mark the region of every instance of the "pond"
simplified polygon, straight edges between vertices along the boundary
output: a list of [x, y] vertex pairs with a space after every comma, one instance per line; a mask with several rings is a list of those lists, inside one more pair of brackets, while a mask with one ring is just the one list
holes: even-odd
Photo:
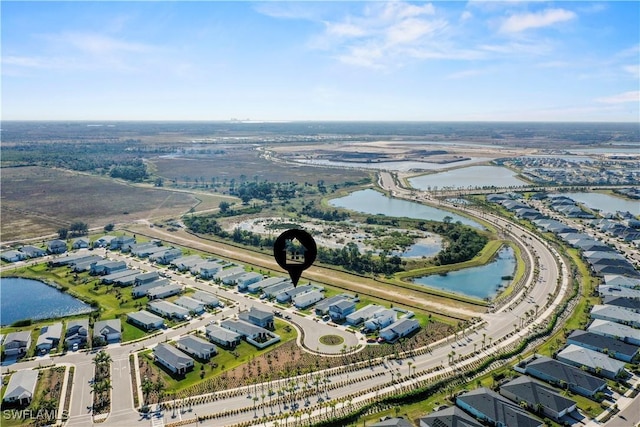
[[480, 299], [491, 298], [497, 294], [501, 287], [508, 286], [510, 279], [502, 279], [505, 277], [510, 277], [514, 274], [517, 264], [513, 248], [506, 246], [499, 250], [495, 258], [492, 262], [482, 266], [474, 267], [450, 272], [446, 275], [432, 275], [415, 278], [413, 283], [460, 294]]
[[635, 215], [640, 214], [640, 201], [627, 199], [607, 194], [588, 192], [578, 192], [574, 193], [562, 193], [562, 195], [570, 198], [579, 203], [581, 203], [592, 209], [596, 209], [602, 212], [609, 213], [614, 213], [618, 211], [627, 212], [627, 211]]
[[471, 166], [467, 167], [439, 173], [410, 178], [409, 182], [414, 188], [424, 190], [435, 187], [441, 189], [445, 187], [463, 188], [474, 187], [489, 187], [493, 186], [498, 187], [517, 186], [530, 185], [527, 183], [517, 178], [516, 173], [505, 167], [493, 166]]
[[333, 199], [328, 202], [333, 206], [374, 215], [379, 214], [391, 217], [403, 217], [436, 221], [442, 221], [447, 216], [451, 217], [453, 222], [459, 221], [464, 224], [480, 229], [485, 229], [482, 225], [470, 219], [445, 210], [408, 201], [389, 197], [377, 191], [370, 189], [366, 189], [354, 192], [345, 197]]
[[37, 280], [18, 278], [1, 278], [0, 283], [0, 325], [9, 325], [19, 320], [31, 319], [36, 320], [62, 317], [92, 312], [91, 306], [55, 288]]

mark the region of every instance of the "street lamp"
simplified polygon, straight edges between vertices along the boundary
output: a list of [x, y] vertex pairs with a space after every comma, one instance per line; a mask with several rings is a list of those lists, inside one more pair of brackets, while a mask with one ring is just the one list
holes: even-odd
[[198, 417], [196, 413], [194, 413], [195, 417], [195, 426], [197, 427], [198, 425]]

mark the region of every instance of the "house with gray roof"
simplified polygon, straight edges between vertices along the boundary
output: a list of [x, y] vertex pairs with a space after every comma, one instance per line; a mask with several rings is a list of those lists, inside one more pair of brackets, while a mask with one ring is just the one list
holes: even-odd
[[243, 268], [243, 271], [242, 271], [232, 274], [227, 275], [221, 278], [222, 283], [229, 286], [232, 286], [237, 284], [237, 280], [245, 276], [246, 273]]
[[578, 368], [548, 357], [536, 354], [531, 360], [527, 361], [523, 370], [516, 369], [516, 371], [522, 372], [549, 383], [562, 388], [566, 387], [573, 392], [588, 397], [593, 397], [597, 392], [602, 391], [607, 387], [606, 381], [591, 375]]
[[345, 317], [347, 324], [356, 326], [374, 317], [375, 313], [385, 309], [383, 307], [376, 304], [370, 304]]
[[160, 329], [164, 327], [164, 319], [146, 310], [140, 310], [140, 311], [128, 313], [127, 316], [127, 321], [130, 323], [147, 331], [153, 330]]
[[336, 295], [325, 299], [315, 305], [314, 310], [316, 315], [321, 316], [325, 315], [329, 313], [329, 307], [334, 304], [344, 300], [347, 301], [351, 299], [343, 295]]
[[24, 245], [26, 246], [22, 246], [19, 250], [25, 254], [28, 258], [35, 258], [42, 257], [46, 255], [46, 251], [43, 249], [30, 245]]
[[214, 295], [210, 293], [203, 291], [197, 291], [190, 296], [194, 299], [200, 301], [206, 306], [212, 308], [219, 306], [220, 302], [218, 298]]
[[241, 311], [238, 316], [240, 319], [262, 328], [270, 329], [274, 330], [274, 314], [268, 311], [262, 310], [254, 306], [253, 306], [248, 309], [250, 310]]
[[489, 389], [485, 387], [481, 387], [474, 390], [461, 394], [456, 397], [456, 405], [474, 416], [480, 420], [496, 426], [503, 427], [517, 426], [518, 427], [544, 427], [544, 422], [531, 416], [518, 405], [510, 401]]
[[340, 322], [346, 320], [346, 317], [354, 312], [356, 308], [356, 304], [353, 300], [343, 299], [329, 306], [329, 315], [332, 320]]
[[399, 417], [393, 418], [388, 418], [379, 422], [370, 425], [370, 427], [414, 427], [412, 423], [403, 418]]
[[227, 348], [234, 348], [239, 345], [241, 341], [242, 335], [230, 330], [214, 324], [208, 324], [205, 329], [207, 338], [213, 342]]
[[482, 427], [484, 426], [457, 406], [452, 406], [434, 412], [419, 419], [419, 427]]
[[420, 328], [419, 322], [413, 319], [402, 318], [388, 326], [380, 331], [379, 336], [383, 338], [386, 342], [395, 342], [397, 339], [405, 337], [409, 335]]
[[185, 308], [195, 315], [200, 315], [205, 311], [205, 307], [204, 303], [196, 299], [192, 298], [188, 296], [182, 296], [174, 300], [174, 304]]
[[134, 283], [135, 286], [139, 286], [144, 284], [153, 282], [160, 279], [160, 276], [158, 271], [149, 271], [151, 272], [140, 273], [136, 275]]
[[635, 345], [640, 345], [640, 329], [636, 329], [631, 327], [614, 322], [597, 319], [594, 319], [587, 329], [588, 332], [592, 332], [600, 335], [622, 340], [623, 342]]
[[63, 240], [55, 239], [46, 243], [47, 249], [47, 253], [52, 254], [59, 254], [67, 252], [67, 244]]
[[602, 301], [604, 305], [616, 306], [632, 311], [632, 312], [640, 314], [640, 299], [635, 299], [615, 296], [607, 295], [609, 296], [604, 296]]
[[205, 260], [201, 256], [197, 255], [189, 255], [185, 256], [182, 256], [175, 259], [170, 262], [170, 265], [180, 271], [190, 270], [190, 268], [203, 262]]
[[324, 294], [321, 290], [315, 289], [314, 290], [297, 295], [292, 298], [292, 305], [299, 309], [305, 309], [309, 307], [319, 301], [324, 300]]
[[3, 397], [3, 402], [17, 404], [21, 406], [25, 406], [30, 404], [34, 395], [37, 383], [39, 372], [36, 370], [21, 370], [12, 374]]
[[190, 318], [190, 314], [189, 310], [183, 307], [177, 305], [168, 301], [162, 300], [154, 300], [156, 301], [151, 301], [146, 305], [150, 311], [166, 318], [172, 318], [180, 321], [189, 320]]
[[189, 268], [191, 273], [198, 276], [203, 279], [209, 279], [213, 278], [215, 274], [222, 270], [224, 266], [220, 261], [206, 260], [195, 265]]
[[275, 295], [276, 301], [283, 304], [291, 301], [293, 297], [300, 294], [312, 291], [314, 288], [310, 285], [304, 285], [285, 290]]
[[217, 280], [223, 281], [228, 278], [235, 275], [235, 276], [239, 277], [240, 275], [245, 273], [245, 271], [243, 267], [232, 267], [230, 268], [224, 268], [216, 273], [212, 276], [212, 279]]
[[596, 374], [611, 379], [615, 379], [617, 375], [622, 374], [624, 370], [625, 363], [610, 357], [606, 354], [579, 346], [574, 344], [570, 344], [557, 354], [557, 360], [561, 362], [569, 364]]
[[289, 280], [287, 280], [262, 288], [262, 291], [267, 298], [272, 298], [281, 292], [289, 290], [294, 289], [293, 283]]
[[249, 285], [260, 281], [263, 279], [263, 275], [255, 272], [248, 272], [241, 276], [236, 279], [236, 283], [238, 287], [238, 290], [246, 290]]
[[640, 288], [640, 279], [638, 278], [631, 277], [620, 275], [604, 275], [604, 281], [606, 285], [621, 287], [634, 288]]
[[239, 334], [249, 343], [261, 349], [280, 341], [280, 336], [266, 329], [242, 320], [234, 320], [228, 319], [220, 322], [220, 326], [230, 330]]
[[72, 271], [77, 272], [81, 272], [90, 271], [93, 265], [97, 263], [104, 262], [108, 262], [103, 257], [96, 255], [91, 255], [93, 256], [88, 256], [78, 261], [71, 264], [72, 268]]
[[375, 331], [386, 327], [397, 321], [397, 312], [392, 309], [384, 309], [374, 313], [373, 317], [364, 322], [364, 326], [367, 330], [371, 331]]
[[99, 261], [91, 265], [90, 271], [90, 275], [108, 275], [113, 273], [117, 271], [124, 270], [127, 268], [126, 262], [121, 261], [102, 260], [104, 261]]
[[72, 249], [78, 250], [77, 249], [89, 248], [90, 244], [90, 242], [89, 238], [85, 237], [80, 237], [73, 240], [72, 245]]
[[31, 345], [31, 332], [27, 330], [28, 331], [22, 331], [9, 333], [5, 338], [4, 343], [4, 352], [6, 356], [21, 356], [27, 353]]
[[134, 286], [131, 292], [134, 298], [139, 298], [145, 296], [147, 296], [149, 291], [153, 289], [162, 287], [170, 285], [170, 279], [163, 278], [152, 282], [137, 286]]
[[72, 348], [74, 344], [80, 348], [86, 346], [88, 342], [89, 324], [89, 318], [83, 318], [81, 319], [77, 319], [71, 320], [67, 323], [67, 327], [65, 333], [65, 337], [64, 341], [66, 349]]
[[525, 402], [529, 410], [542, 414], [547, 417], [557, 420], [576, 409], [576, 402], [563, 396], [545, 385], [527, 376], [521, 376], [500, 386], [500, 394], [510, 400], [519, 405], [521, 402]]
[[178, 248], [170, 248], [150, 255], [149, 260], [153, 262], [157, 262], [159, 264], [165, 265], [169, 264], [172, 260], [176, 259], [182, 256], [182, 251]]
[[276, 284], [284, 282], [287, 279], [284, 277], [269, 277], [258, 282], [254, 283], [248, 285], [246, 290], [250, 293], [257, 293], [263, 289]]
[[580, 330], [575, 330], [567, 339], [567, 344], [574, 344], [592, 350], [607, 354], [610, 356], [631, 364], [633, 358], [640, 356], [640, 346], [629, 344], [617, 339], [611, 337], [599, 335], [592, 332]]
[[[170, 283], [166, 285], [158, 287], [153, 287], [147, 291], [147, 295], [150, 300], [164, 298], [171, 296], [180, 294], [182, 291], [182, 286], [175, 284]], [[152, 284], [156, 282], [152, 282]]]
[[185, 374], [194, 367], [194, 359], [182, 352], [172, 345], [164, 343], [159, 343], [153, 350], [154, 360], [171, 371], [173, 374], [183, 375]]
[[12, 262], [10, 263], [21, 261], [27, 259], [27, 255], [24, 253], [18, 250], [9, 250], [2, 252], [0, 255], [0, 259], [1, 259], [7, 262]]
[[109, 246], [111, 241], [115, 238], [115, 236], [107, 235], [105, 235], [95, 240], [92, 244], [93, 248], [105, 248]]
[[101, 282], [107, 284], [113, 284], [119, 286], [128, 286], [133, 284], [136, 276], [140, 274], [139, 270], [128, 269], [124, 269], [105, 276], [100, 277]]
[[200, 338], [192, 334], [188, 334], [176, 340], [176, 347], [194, 357], [196, 357], [202, 360], [209, 360], [213, 356], [217, 354], [217, 349], [215, 345], [210, 342]]
[[139, 258], [147, 258], [156, 253], [158, 253], [166, 250], [166, 248], [162, 246], [155, 242], [146, 242], [142, 243], [131, 245], [130, 249], [130, 253], [135, 256]]
[[637, 328], [640, 328], [640, 315], [624, 308], [616, 306], [604, 305], [594, 305], [590, 313], [590, 318], [596, 319], [607, 320], [626, 325]]
[[44, 353], [48, 352], [57, 347], [61, 338], [62, 332], [62, 322], [58, 322], [51, 325], [48, 325], [41, 328], [39, 337], [38, 337], [36, 345], [36, 351], [40, 353]]
[[598, 288], [598, 293], [602, 296], [616, 296], [620, 297], [636, 299], [640, 299], [640, 289], [631, 288], [622, 286], [606, 285], [599, 285]]
[[110, 240], [109, 245], [110, 250], [120, 250], [123, 252], [127, 252], [130, 250], [131, 246], [135, 244], [136, 242], [135, 238], [131, 236], [121, 235], [123, 236], [117, 236]]
[[117, 342], [121, 340], [121, 324], [120, 319], [112, 319], [106, 320], [98, 321], [94, 323], [94, 333], [93, 331], [94, 344], [102, 340], [106, 343], [110, 343]]

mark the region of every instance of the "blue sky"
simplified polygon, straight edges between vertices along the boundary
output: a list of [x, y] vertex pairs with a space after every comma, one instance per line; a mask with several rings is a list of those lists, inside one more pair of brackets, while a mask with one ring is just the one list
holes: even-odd
[[491, 2], [485, 1], [421, 3], [396, 1], [360, 2], [15, 2], [1, 1], [2, 119], [9, 120], [226, 120], [232, 118], [259, 120], [572, 121], [639, 121], [640, 73], [640, 2], [618, 2]]

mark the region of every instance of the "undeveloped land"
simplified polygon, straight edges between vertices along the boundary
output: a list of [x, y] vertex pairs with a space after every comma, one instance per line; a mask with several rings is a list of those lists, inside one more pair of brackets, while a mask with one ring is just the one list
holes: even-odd
[[90, 227], [101, 227], [109, 223], [119, 223], [183, 213], [198, 203], [197, 198], [190, 194], [154, 188], [139, 187], [117, 182], [107, 178], [40, 167], [1, 168], [2, 203], [0, 207], [1, 225], [1, 237], [3, 242], [50, 234], [77, 221], [88, 223]]

